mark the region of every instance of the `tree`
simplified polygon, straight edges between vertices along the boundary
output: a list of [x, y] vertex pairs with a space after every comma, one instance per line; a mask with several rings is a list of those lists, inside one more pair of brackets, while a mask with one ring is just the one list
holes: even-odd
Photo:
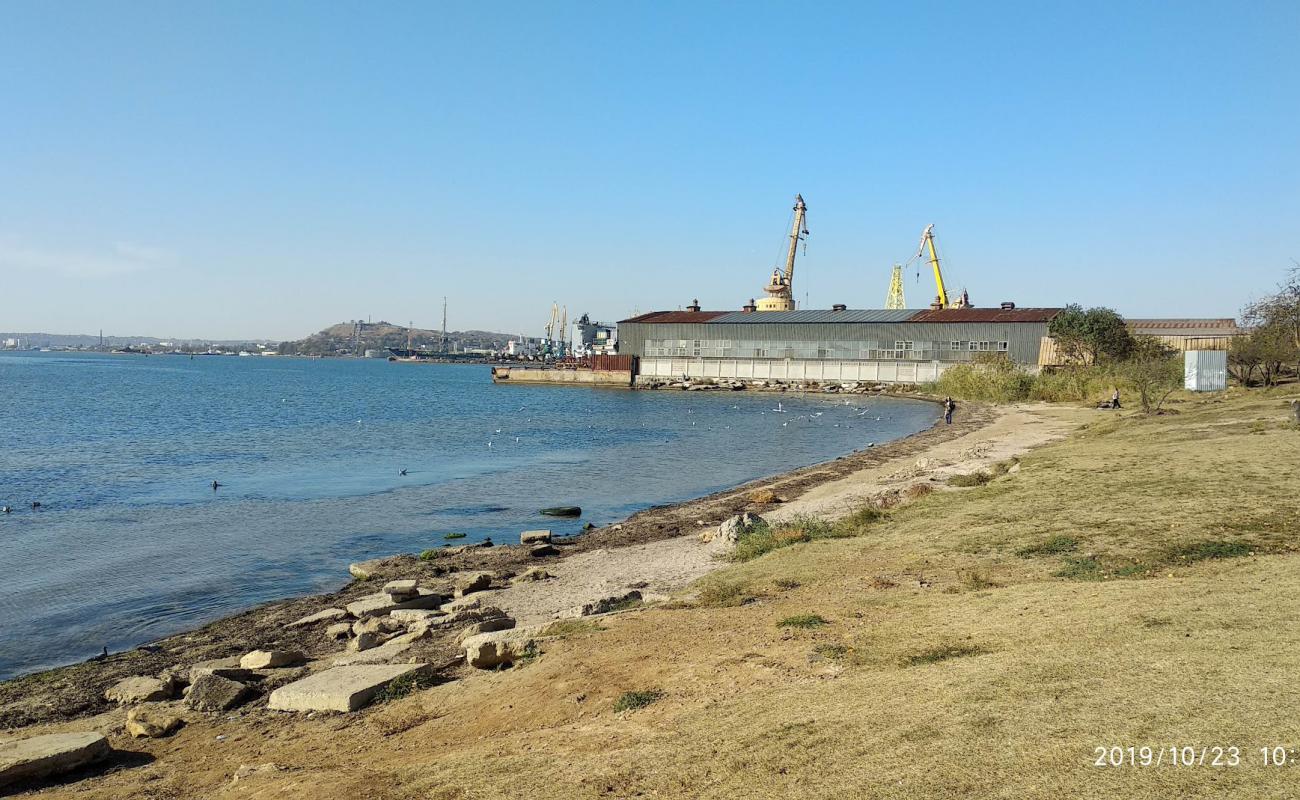
[[1129, 355], [1134, 346], [1134, 338], [1129, 332], [1122, 317], [1112, 309], [1101, 307], [1084, 309], [1078, 304], [1070, 304], [1052, 320], [1049, 326], [1049, 335], [1055, 339], [1061, 353], [1068, 361], [1085, 365], [1093, 365], [1106, 361], [1121, 361]]
[[1137, 391], [1141, 408], [1145, 414], [1158, 413], [1167, 397], [1183, 385], [1184, 377], [1183, 365], [1176, 356], [1176, 351], [1155, 338], [1143, 336], [1134, 339], [1128, 358], [1120, 367], [1120, 373]]
[[1235, 339], [1229, 355], [1229, 361], [1237, 378], [1247, 385], [1255, 370], [1259, 371], [1266, 386], [1275, 385], [1282, 374], [1284, 365], [1293, 363], [1300, 372], [1300, 267], [1290, 270], [1286, 280], [1280, 284], [1276, 293], [1248, 305], [1242, 312], [1242, 322], [1248, 333]]

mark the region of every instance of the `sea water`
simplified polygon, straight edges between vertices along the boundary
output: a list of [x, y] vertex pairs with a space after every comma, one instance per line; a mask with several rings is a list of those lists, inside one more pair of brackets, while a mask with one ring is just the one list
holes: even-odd
[[[14, 509], [0, 518], [0, 678], [137, 645], [270, 600], [338, 588], [346, 581], [349, 561], [445, 545], [448, 532], [466, 535], [449, 543], [517, 543], [520, 530], [541, 527], [565, 534], [612, 522], [652, 505], [681, 501], [908, 435], [932, 425], [937, 413], [929, 403], [888, 398], [722, 392], [635, 391], [582, 387], [492, 385], [487, 366], [260, 357], [0, 353], [0, 503]], [[540, 517], [540, 507], [581, 505], [581, 519]]]

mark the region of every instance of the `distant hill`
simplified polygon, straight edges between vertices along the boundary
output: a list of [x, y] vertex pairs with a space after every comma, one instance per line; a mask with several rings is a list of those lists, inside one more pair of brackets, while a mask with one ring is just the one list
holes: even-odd
[[[366, 349], [383, 350], [390, 348], [406, 348], [408, 344], [408, 328], [384, 321], [372, 322], [355, 321], [335, 324], [301, 340], [280, 343], [280, 352], [284, 354], [309, 355], [361, 355]], [[446, 335], [446, 352], [454, 352], [482, 349], [502, 349], [509, 340], [518, 335], [476, 330], [448, 331]], [[442, 331], [412, 328], [409, 332], [411, 347], [416, 350], [437, 351], [442, 349]]]

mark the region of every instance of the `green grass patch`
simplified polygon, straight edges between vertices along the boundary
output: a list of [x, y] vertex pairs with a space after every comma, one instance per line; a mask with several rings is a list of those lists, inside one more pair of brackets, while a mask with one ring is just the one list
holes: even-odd
[[817, 614], [802, 614], [786, 617], [777, 623], [778, 628], [779, 627], [814, 628], [829, 624], [829, 621]]
[[843, 659], [848, 655], [850, 648], [842, 644], [823, 643], [816, 645], [813, 649], [813, 655], [818, 658], [837, 661]]
[[420, 553], [419, 560], [426, 561], [431, 561], [442, 557], [446, 555], [445, 551], [438, 549], [426, 549]]
[[1050, 555], [1058, 555], [1075, 551], [1079, 545], [1078, 540], [1072, 536], [1059, 535], [1048, 538], [1038, 543], [1018, 549], [1015, 554], [1020, 557], [1027, 558]]
[[1068, 557], [1063, 560], [1063, 566], [1052, 576], [1074, 580], [1103, 580], [1107, 576], [1102, 564], [1094, 557]]
[[449, 540], [466, 538], [467, 534], [463, 533], [451, 532], [453, 533], [447, 533], [444, 535], [444, 539]]
[[622, 712], [644, 708], [663, 698], [664, 692], [657, 690], [644, 690], [642, 691], [631, 691], [623, 693], [616, 701], [614, 705], [615, 712]]
[[718, 579], [710, 582], [701, 588], [698, 599], [700, 606], [715, 607], [731, 607], [743, 605], [755, 599], [747, 582], [739, 581], [731, 581]]
[[988, 652], [985, 648], [971, 644], [955, 644], [949, 643], [936, 646], [906, 657], [903, 661], [903, 666], [915, 666], [938, 663], [944, 661], [959, 658], [984, 654]]
[[778, 578], [773, 581], [777, 588], [784, 590], [790, 590], [798, 588], [802, 585], [800, 581], [787, 578]]
[[590, 635], [608, 629], [593, 621], [580, 619], [569, 619], [554, 622], [543, 629], [540, 635], [549, 637], [568, 638]]
[[981, 486], [988, 483], [992, 479], [992, 475], [984, 471], [978, 471], [973, 473], [952, 475], [947, 481], [947, 485], [964, 488]]
[[865, 526], [879, 518], [882, 513], [875, 509], [864, 509], [834, 524], [817, 517], [803, 516], [775, 525], [759, 525], [742, 534], [730, 556], [731, 560], [741, 562], [752, 560], [775, 550], [794, 545], [822, 539], [848, 538], [861, 535]]
[[1218, 540], [1206, 540], [1174, 546], [1167, 549], [1164, 554], [1167, 561], [1173, 563], [1183, 562], [1188, 563], [1200, 561], [1242, 557], [1252, 554], [1256, 549], [1246, 543]]
[[376, 696], [376, 702], [383, 703], [400, 699], [418, 691], [429, 688], [437, 684], [437, 677], [430, 673], [417, 672], [402, 676], [394, 680]]

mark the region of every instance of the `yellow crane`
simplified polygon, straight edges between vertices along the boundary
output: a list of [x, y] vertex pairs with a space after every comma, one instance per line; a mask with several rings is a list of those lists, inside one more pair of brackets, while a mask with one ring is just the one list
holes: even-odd
[[922, 258], [928, 249], [929, 262], [933, 270], [937, 289], [936, 299], [931, 303], [931, 309], [964, 308], [971, 306], [965, 289], [956, 302], [950, 302], [945, 285], [935, 244], [933, 229], [935, 224], [929, 224], [923, 232], [918, 250], [912, 261]]
[[805, 240], [809, 233], [805, 226], [806, 206], [801, 195], [796, 195], [794, 210], [794, 217], [784, 269], [778, 268], [774, 269], [770, 281], [762, 290], [769, 296], [757, 300], [756, 307], [757, 311], [783, 311], [794, 310], [796, 306], [793, 293], [793, 281], [795, 261], [799, 242]]

